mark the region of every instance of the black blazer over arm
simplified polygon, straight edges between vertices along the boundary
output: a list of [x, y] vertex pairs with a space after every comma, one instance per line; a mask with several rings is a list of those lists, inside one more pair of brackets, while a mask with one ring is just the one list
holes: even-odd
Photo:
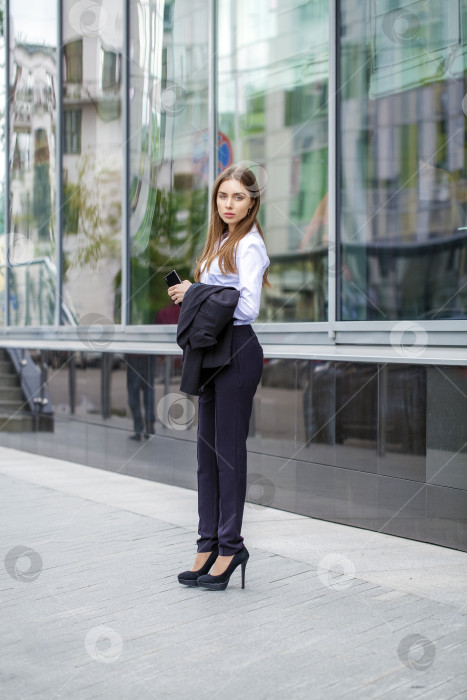
[[177, 343], [183, 350], [183, 356], [184, 360], [180, 387], [181, 391], [193, 395], [199, 395], [201, 383], [201, 367], [219, 367], [230, 364], [231, 359], [233, 316], [241, 292], [233, 287], [195, 283], [189, 287], [184, 296], [177, 328]]

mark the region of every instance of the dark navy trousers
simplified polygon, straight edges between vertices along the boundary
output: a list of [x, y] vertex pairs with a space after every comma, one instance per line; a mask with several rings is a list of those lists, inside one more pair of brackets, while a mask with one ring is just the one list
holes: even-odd
[[247, 453], [246, 444], [254, 396], [261, 377], [263, 366], [263, 350], [251, 325], [233, 325], [232, 363], [218, 370], [209, 370], [213, 376], [202, 386], [199, 398], [198, 435], [197, 442], [198, 472], [198, 499], [199, 527], [198, 552], [210, 552], [217, 543], [221, 557], [232, 555], [244, 548], [241, 533], [247, 481]]

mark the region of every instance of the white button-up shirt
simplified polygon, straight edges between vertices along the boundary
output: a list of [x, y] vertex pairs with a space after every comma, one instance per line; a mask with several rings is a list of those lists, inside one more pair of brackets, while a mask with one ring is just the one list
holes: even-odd
[[[250, 324], [257, 318], [260, 308], [263, 274], [270, 263], [264, 242], [255, 225], [238, 243], [236, 250], [236, 259], [237, 273], [228, 273], [224, 275], [220, 270], [217, 257], [212, 261], [208, 272], [205, 271], [205, 263], [203, 266], [199, 282], [206, 284], [229, 286], [236, 288], [240, 291], [239, 301], [234, 313], [234, 325], [245, 325]], [[229, 234], [225, 233], [221, 242], [221, 247]]]

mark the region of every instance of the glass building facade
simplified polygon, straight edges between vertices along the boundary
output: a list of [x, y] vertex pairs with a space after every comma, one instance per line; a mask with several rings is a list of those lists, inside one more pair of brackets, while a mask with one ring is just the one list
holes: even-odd
[[3, 1], [1, 19], [2, 90], [0, 242], [0, 444], [196, 489], [197, 399], [180, 393], [181, 354], [175, 340], [179, 309], [170, 302], [163, 277], [172, 269], [190, 280], [207, 231], [210, 191], [216, 175], [233, 162], [252, 167], [262, 188], [260, 217], [271, 265], [255, 329], [265, 352], [264, 373], [255, 400], [249, 438], [248, 502], [462, 549], [467, 545], [467, 0], [111, 0]]

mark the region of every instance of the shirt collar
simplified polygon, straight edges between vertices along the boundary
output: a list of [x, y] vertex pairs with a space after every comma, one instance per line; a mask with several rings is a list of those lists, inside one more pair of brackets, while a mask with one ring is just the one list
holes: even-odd
[[[223, 241], [229, 235], [229, 231], [227, 230], [222, 234], [221, 241]], [[249, 232], [249, 233], [254, 232], [258, 232], [258, 230], [255, 222]]]

